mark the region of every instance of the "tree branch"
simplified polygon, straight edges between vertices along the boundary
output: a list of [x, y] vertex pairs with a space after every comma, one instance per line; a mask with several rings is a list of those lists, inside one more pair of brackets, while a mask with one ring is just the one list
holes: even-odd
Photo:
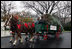
[[41, 14], [42, 14], [44, 13], [39, 10], [34, 6], [28, 3], [26, 4], [29, 5], [25, 7], [33, 8], [38, 12]]

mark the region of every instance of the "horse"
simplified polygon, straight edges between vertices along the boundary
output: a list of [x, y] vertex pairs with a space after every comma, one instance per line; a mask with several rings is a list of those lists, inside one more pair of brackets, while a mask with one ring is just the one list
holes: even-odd
[[[30, 24], [25, 23], [21, 25], [21, 21], [18, 21], [17, 17], [16, 17], [12, 15], [7, 21], [5, 24], [5, 26], [8, 25], [10, 26], [10, 30], [12, 31], [12, 36], [14, 39], [15, 33], [17, 34], [14, 42], [13, 45], [17, 45], [16, 44], [19, 36], [21, 43], [23, 42], [23, 37], [22, 39], [21, 33], [26, 33], [26, 36], [29, 32], [31, 36], [31, 39], [33, 37], [33, 33], [35, 33], [34, 24], [32, 23]], [[17, 23], [20, 22], [20, 24]], [[32, 25], [33, 24], [33, 27]], [[11, 41], [12, 41], [12, 40], [11, 39]]]

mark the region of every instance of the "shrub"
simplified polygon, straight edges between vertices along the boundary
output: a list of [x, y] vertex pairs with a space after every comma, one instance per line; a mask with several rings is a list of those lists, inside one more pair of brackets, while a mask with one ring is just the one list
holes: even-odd
[[69, 31], [71, 31], [71, 22], [69, 22], [64, 25], [62, 26], [64, 26], [64, 30]]

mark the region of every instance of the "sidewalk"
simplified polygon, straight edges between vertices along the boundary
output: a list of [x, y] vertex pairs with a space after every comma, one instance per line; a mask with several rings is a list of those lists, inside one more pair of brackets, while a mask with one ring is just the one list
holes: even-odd
[[10, 35], [10, 31], [2, 31], [1, 29], [1, 37], [11, 36]]
[[1, 22], [1, 37], [11, 36], [10, 35], [10, 34], [9, 30], [4, 30], [4, 26], [5, 22]]
[[[3, 30], [5, 31], [1, 30], [1, 37], [5, 37], [10, 36], [10, 31], [8, 30]], [[25, 35], [25, 33], [20, 33], [23, 35]]]

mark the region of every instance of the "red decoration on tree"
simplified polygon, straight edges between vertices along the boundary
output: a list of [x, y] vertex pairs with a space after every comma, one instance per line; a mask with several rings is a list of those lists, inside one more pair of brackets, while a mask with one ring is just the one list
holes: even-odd
[[36, 24], [32, 23], [32, 27], [35, 27], [35, 25]]
[[47, 38], [47, 34], [45, 35], [44, 36], [44, 40], [48, 39]]
[[17, 24], [19, 30], [20, 28], [21, 30], [21, 24]]
[[28, 24], [26, 23], [24, 24], [26, 28], [28, 28]]

